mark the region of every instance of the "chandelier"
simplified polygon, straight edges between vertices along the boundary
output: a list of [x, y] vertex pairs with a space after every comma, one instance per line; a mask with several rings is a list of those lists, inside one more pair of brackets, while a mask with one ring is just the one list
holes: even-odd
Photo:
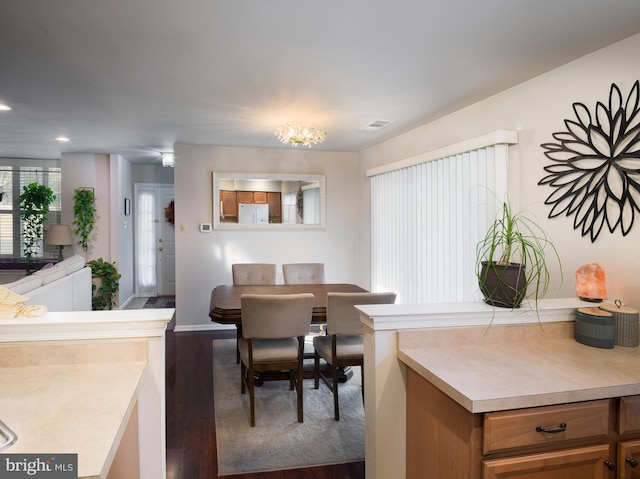
[[321, 143], [325, 140], [326, 133], [314, 125], [310, 126], [305, 126], [299, 122], [287, 122], [287, 123], [276, 126], [274, 133], [283, 144], [291, 144], [295, 146], [302, 145], [306, 146], [310, 148], [313, 145]]

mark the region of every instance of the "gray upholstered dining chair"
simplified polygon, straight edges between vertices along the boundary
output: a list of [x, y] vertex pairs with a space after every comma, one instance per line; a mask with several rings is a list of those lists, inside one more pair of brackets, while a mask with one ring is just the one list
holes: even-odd
[[324, 283], [324, 263], [291, 263], [282, 265], [285, 284], [311, 284]]
[[239, 348], [241, 359], [241, 393], [244, 394], [248, 388], [250, 401], [250, 426], [255, 427], [255, 392], [254, 381], [256, 372], [274, 370], [278, 371], [289, 370], [290, 390], [297, 389], [298, 422], [303, 423], [303, 370], [304, 338], [308, 331], [311, 321], [314, 302], [314, 295], [310, 293], [274, 295], [245, 294], [241, 296], [242, 318], [242, 336], [239, 342]]
[[[395, 302], [396, 294], [391, 292], [377, 293], [346, 293], [328, 292], [327, 297], [327, 335], [313, 337], [314, 355], [314, 387], [318, 389], [320, 377], [333, 393], [334, 405], [334, 418], [339, 421], [338, 376], [338, 368], [350, 366], [360, 366], [361, 372], [363, 402], [364, 400], [364, 366], [363, 327], [360, 321], [360, 315], [354, 306], [368, 304], [391, 304]], [[331, 382], [320, 369], [320, 358], [325, 360], [330, 369], [332, 374]]]
[[276, 284], [276, 264], [254, 263], [238, 263], [232, 265], [232, 269], [233, 285], [253, 285]]
[[[276, 264], [262, 263], [237, 263], [232, 265], [232, 276], [234, 285], [276, 285]], [[241, 328], [236, 327], [236, 342], [237, 344], [241, 336]], [[240, 363], [240, 356], [239, 351], [236, 347], [237, 352], [236, 359], [236, 363]]]

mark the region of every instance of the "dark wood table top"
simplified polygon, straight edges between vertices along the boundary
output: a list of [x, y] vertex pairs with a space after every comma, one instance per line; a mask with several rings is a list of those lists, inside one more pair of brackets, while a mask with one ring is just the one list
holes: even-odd
[[221, 285], [212, 290], [209, 316], [214, 323], [241, 325], [241, 294], [280, 294], [313, 293], [315, 297], [312, 322], [317, 323], [326, 322], [326, 298], [328, 292], [368, 292], [364, 289], [354, 284], [319, 284], [239, 285]]

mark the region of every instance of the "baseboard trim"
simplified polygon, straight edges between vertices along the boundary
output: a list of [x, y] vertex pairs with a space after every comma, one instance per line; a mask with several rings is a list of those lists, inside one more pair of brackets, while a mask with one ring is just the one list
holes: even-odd
[[174, 332], [185, 332], [208, 331], [218, 331], [235, 330], [235, 327], [231, 325], [209, 324], [183, 325], [176, 325], [174, 328]]

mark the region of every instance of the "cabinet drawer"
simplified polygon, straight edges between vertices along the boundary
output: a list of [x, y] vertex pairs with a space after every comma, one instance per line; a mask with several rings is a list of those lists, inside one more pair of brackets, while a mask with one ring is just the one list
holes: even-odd
[[483, 453], [488, 454], [500, 451], [530, 446], [556, 445], [567, 441], [589, 439], [606, 441], [609, 430], [609, 422], [610, 400], [600, 400], [587, 402], [491, 413], [486, 414], [484, 418]]
[[607, 444], [538, 454], [527, 455], [505, 459], [483, 461], [483, 479], [520, 478], [533, 478], [556, 479], [579, 478], [606, 479], [609, 475], [607, 469], [604, 465], [604, 461], [608, 460], [609, 454], [609, 448]]
[[633, 433], [640, 432], [640, 396], [631, 396], [627, 397], [620, 398], [620, 404], [618, 422], [618, 430], [620, 434]]

